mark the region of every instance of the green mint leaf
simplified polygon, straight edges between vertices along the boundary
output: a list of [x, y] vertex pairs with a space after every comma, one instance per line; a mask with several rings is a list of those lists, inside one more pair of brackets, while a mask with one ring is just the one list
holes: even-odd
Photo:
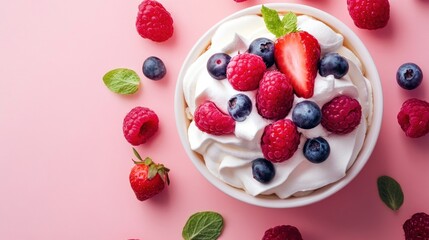
[[297, 17], [293, 12], [289, 12], [283, 16], [282, 21], [284, 28], [286, 32], [287, 33], [296, 32], [297, 30]]
[[285, 27], [284, 29], [284, 24], [281, 20], [277, 11], [266, 7], [262, 4], [261, 12], [266, 26], [269, 31], [274, 34], [277, 38], [282, 36], [286, 34]]
[[404, 200], [404, 196], [400, 185], [396, 180], [388, 176], [380, 176], [377, 181], [377, 183], [379, 195], [382, 201], [391, 209], [395, 211], [399, 209], [402, 205]]
[[136, 72], [132, 70], [124, 68], [119, 68], [110, 71], [106, 73], [103, 77], [103, 81], [106, 86], [112, 91], [119, 94], [131, 94], [136, 93], [138, 89], [140, 84], [140, 79]]
[[263, 5], [261, 9], [262, 16], [264, 20], [266, 26], [268, 30], [272, 33], [278, 38], [285, 35], [289, 33], [296, 32], [297, 30], [297, 17], [293, 12], [289, 12], [283, 16], [281, 20], [277, 11], [273, 9], [268, 8]]
[[219, 213], [208, 211], [205, 212], [199, 212], [192, 215], [190, 217], [187, 221], [182, 231], [182, 237], [186, 240], [216, 240], [220, 235], [223, 228], [223, 218]]

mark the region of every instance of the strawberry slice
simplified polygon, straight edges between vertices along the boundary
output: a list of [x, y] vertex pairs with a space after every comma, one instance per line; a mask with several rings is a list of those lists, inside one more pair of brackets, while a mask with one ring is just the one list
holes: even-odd
[[295, 93], [298, 97], [309, 98], [313, 96], [314, 90], [314, 84], [318, 69], [318, 63], [321, 53], [320, 46], [316, 38], [315, 38], [310, 34], [304, 31], [298, 31], [289, 33], [277, 39], [275, 43], [275, 60], [277, 68], [289, 78], [292, 84]]

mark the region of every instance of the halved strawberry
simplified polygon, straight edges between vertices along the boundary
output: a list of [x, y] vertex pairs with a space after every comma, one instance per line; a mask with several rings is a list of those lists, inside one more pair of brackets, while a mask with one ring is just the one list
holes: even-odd
[[321, 53], [320, 46], [316, 38], [304, 31], [298, 31], [289, 33], [277, 39], [275, 43], [275, 60], [277, 68], [289, 78], [292, 84], [295, 93], [298, 97], [309, 98], [313, 96], [314, 90], [314, 84], [318, 69], [318, 63]]

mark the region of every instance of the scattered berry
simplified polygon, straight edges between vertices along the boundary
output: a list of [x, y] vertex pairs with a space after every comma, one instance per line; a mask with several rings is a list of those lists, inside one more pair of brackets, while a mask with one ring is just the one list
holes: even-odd
[[166, 184], [169, 185], [169, 180], [168, 175], [169, 169], [163, 165], [154, 163], [151, 158], [142, 159], [134, 148], [134, 152], [139, 161], [134, 161], [135, 165], [131, 170], [129, 177], [130, 184], [138, 200], [143, 201], [148, 199], [158, 194], [164, 189]]
[[227, 66], [229, 63], [231, 58], [228, 54], [222, 53], [217, 53], [215, 54], [214, 54], [208, 59], [207, 64], [207, 69], [209, 73], [214, 79], [221, 80], [226, 78], [226, 70]]
[[162, 60], [157, 57], [153, 56], [151, 56], [146, 59], [143, 64], [142, 69], [144, 75], [148, 78], [152, 80], [159, 80], [163, 78], [165, 76], [166, 72], [166, 68]]
[[405, 239], [408, 240], [420, 240], [429, 239], [429, 215], [423, 212], [421, 212], [413, 214], [411, 218], [406, 220], [403, 225], [403, 229], [405, 234]]
[[206, 101], [197, 108], [194, 115], [194, 118], [196, 125], [200, 130], [209, 134], [217, 135], [221, 135], [233, 133], [235, 129], [235, 122], [233, 118], [227, 114], [223, 113], [214, 103], [210, 101]]
[[297, 228], [293, 226], [289, 225], [281, 225], [269, 229], [265, 231], [264, 235], [261, 240], [302, 240], [302, 238], [301, 234]]
[[349, 67], [349, 65], [346, 59], [337, 53], [331, 52], [333, 53], [328, 53], [323, 56], [319, 62], [319, 74], [324, 77], [328, 76], [329, 75], [333, 75], [335, 79], [339, 79], [343, 77], [343, 76], [347, 74]]
[[397, 120], [402, 129], [408, 137], [415, 138], [421, 137], [425, 135], [429, 132], [429, 103], [425, 101], [414, 98], [405, 101], [402, 106], [397, 116]]
[[228, 112], [232, 118], [236, 121], [241, 122], [245, 120], [250, 114], [252, 110], [252, 102], [248, 96], [244, 94], [238, 94], [234, 96], [228, 101]]
[[341, 95], [336, 97], [322, 107], [322, 119], [321, 123], [324, 128], [331, 132], [338, 134], [346, 134], [351, 132], [360, 124], [362, 113], [361, 106], [357, 100], [345, 95]]
[[423, 78], [423, 74], [421, 68], [417, 65], [413, 63], [403, 63], [398, 69], [396, 74], [396, 78], [397, 82], [401, 87], [405, 89], [410, 90], [417, 88], [421, 83]]
[[297, 104], [295, 106], [292, 113], [292, 118], [293, 122], [297, 125], [297, 127], [304, 129], [310, 129], [315, 127], [320, 123], [322, 118], [322, 114], [320, 109], [319, 107], [315, 102], [307, 100], [303, 100], [305, 101], [300, 102]]
[[317, 138], [307, 139], [304, 145], [303, 151], [304, 155], [310, 162], [315, 163], [320, 163], [325, 161], [328, 157], [330, 153], [330, 146], [329, 144], [324, 138], [320, 137], [315, 137]]
[[137, 30], [141, 37], [149, 39], [156, 42], [161, 42], [165, 41], [170, 38], [173, 34], [174, 29], [173, 26], [173, 20], [169, 12], [164, 8], [162, 4], [154, 0], [144, 0], [139, 6], [139, 10], [136, 21], [136, 26]]
[[275, 163], [280, 162], [286, 161], [294, 154], [298, 147], [300, 140], [300, 136], [295, 125], [291, 120], [287, 119], [281, 119], [265, 127], [264, 132], [261, 139], [261, 144], [262, 152], [265, 158], [270, 161]]
[[274, 57], [274, 43], [272, 40], [265, 38], [256, 38], [250, 45], [248, 51], [250, 53], [255, 54], [261, 57], [265, 63], [267, 68], [271, 67], [275, 62]]
[[127, 141], [131, 144], [135, 146], [145, 143], [149, 138], [153, 136], [158, 129], [159, 120], [158, 117], [154, 111], [148, 108], [144, 107], [134, 107], [125, 117], [123, 123], [123, 133]]
[[290, 79], [296, 95], [299, 97], [308, 98], [312, 97], [314, 92], [314, 84], [317, 73], [318, 63], [321, 52], [320, 46], [316, 38], [315, 38], [310, 34], [304, 31], [300, 31], [298, 32], [293, 32], [277, 39], [275, 43], [275, 59], [276, 65], [280, 71], [286, 75]]
[[292, 107], [294, 97], [292, 85], [291, 84], [285, 75], [278, 71], [267, 71], [260, 82], [259, 87], [256, 94], [256, 106], [259, 114], [264, 118], [276, 120], [284, 118], [289, 112]]
[[239, 54], [233, 57], [227, 67], [227, 77], [234, 89], [241, 91], [245, 91], [256, 90], [259, 85], [259, 81], [261, 80], [264, 73], [266, 69], [265, 63], [261, 57], [254, 54], [246, 53], [242, 53], [244, 54]]
[[252, 161], [252, 172], [253, 178], [259, 182], [263, 183], [267, 183], [271, 181], [274, 178], [275, 174], [275, 169], [273, 163], [263, 158], [258, 158]]
[[347, 5], [349, 13], [355, 24], [359, 28], [372, 30], [382, 28], [386, 26], [388, 22], [390, 15], [390, 5], [388, 0], [347, 0]]

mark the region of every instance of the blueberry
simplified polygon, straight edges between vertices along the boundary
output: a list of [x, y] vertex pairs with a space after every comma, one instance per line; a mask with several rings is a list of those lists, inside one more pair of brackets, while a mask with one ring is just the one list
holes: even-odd
[[320, 137], [315, 137], [317, 138], [307, 139], [307, 140], [304, 145], [303, 151], [304, 155], [310, 162], [315, 163], [320, 163], [326, 160], [328, 157], [330, 153], [330, 148], [329, 144], [324, 138]]
[[228, 112], [232, 118], [236, 121], [240, 122], [244, 121], [251, 112], [252, 110], [252, 103], [250, 99], [247, 95], [243, 94], [237, 94], [230, 98], [228, 102]]
[[419, 66], [413, 63], [403, 63], [398, 69], [396, 74], [396, 78], [397, 82], [401, 87], [405, 89], [410, 90], [417, 88], [421, 83], [423, 78], [423, 74], [422, 71]]
[[207, 64], [207, 69], [209, 73], [214, 79], [221, 80], [226, 78], [226, 70], [227, 66], [230, 61], [231, 57], [227, 54], [223, 53], [217, 53], [215, 54], [214, 54], [208, 59]]
[[269, 161], [264, 158], [258, 158], [252, 161], [252, 172], [253, 178], [259, 182], [263, 183], [267, 183], [271, 181], [274, 178], [275, 174], [275, 169], [273, 163]]
[[322, 114], [320, 109], [318, 105], [314, 102], [308, 100], [304, 100], [304, 101], [298, 103], [294, 108], [292, 114], [292, 119], [295, 124], [300, 128], [305, 129], [310, 129], [315, 127], [320, 123], [322, 118]]
[[144, 62], [142, 67], [143, 73], [146, 77], [152, 80], [159, 80], [163, 78], [165, 76], [166, 72], [166, 68], [162, 60], [157, 57], [153, 56], [147, 58]]
[[274, 63], [275, 62], [274, 57], [274, 43], [272, 40], [265, 38], [258, 38], [253, 41], [252, 42], [249, 47], [248, 52], [259, 56], [262, 57], [262, 58], [265, 63], [267, 68], [271, 67]]
[[337, 53], [328, 53], [322, 57], [319, 62], [319, 74], [324, 77], [329, 76], [327, 75], [332, 75], [337, 79], [341, 78], [345, 75], [347, 74], [349, 67], [347, 60], [343, 57], [341, 56]]

